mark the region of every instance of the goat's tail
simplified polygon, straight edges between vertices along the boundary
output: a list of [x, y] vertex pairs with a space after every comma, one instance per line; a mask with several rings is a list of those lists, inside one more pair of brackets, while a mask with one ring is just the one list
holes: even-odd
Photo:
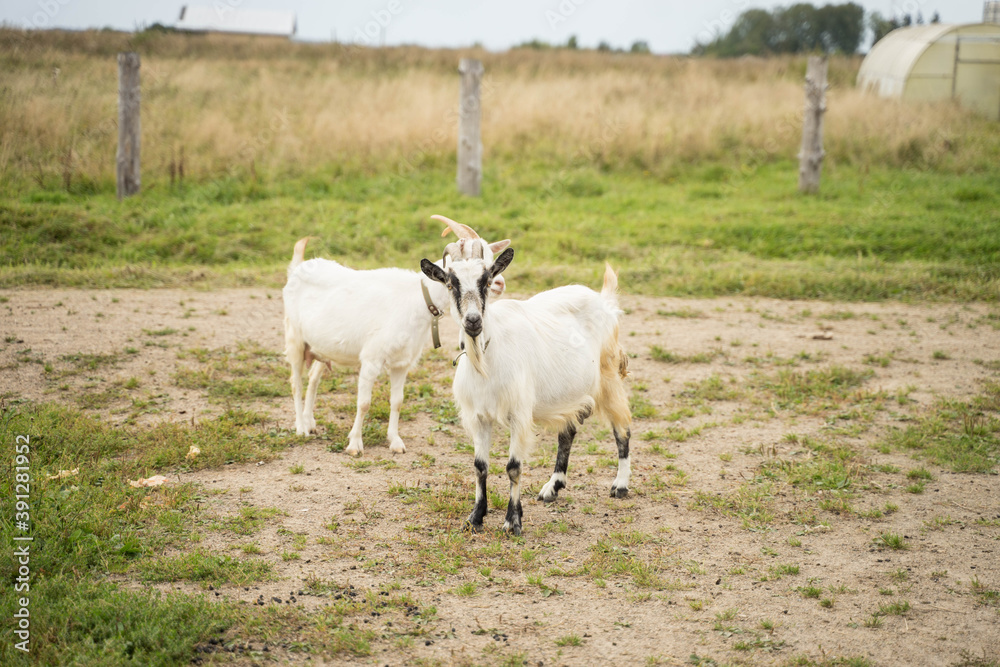
[[307, 237], [302, 238], [295, 244], [292, 259], [288, 267], [288, 274], [290, 277], [292, 273], [302, 262], [303, 264], [306, 245], [313, 237]]
[[[602, 374], [615, 374], [622, 379], [626, 378], [628, 374], [628, 357], [620, 343], [618, 325], [616, 321], [613, 333], [604, 343], [601, 356]], [[618, 275], [607, 261], [601, 294], [607, 303], [612, 306], [619, 315], [617, 294], [618, 288]]]
[[618, 275], [607, 261], [604, 277], [604, 281], [601, 294], [605, 299], [617, 307]]

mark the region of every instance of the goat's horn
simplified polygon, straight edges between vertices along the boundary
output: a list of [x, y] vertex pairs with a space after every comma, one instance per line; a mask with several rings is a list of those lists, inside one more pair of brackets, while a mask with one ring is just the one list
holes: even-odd
[[449, 226], [442, 232], [442, 237], [446, 236], [450, 231], [454, 231], [459, 238], [474, 239], [480, 239], [479, 235], [470, 227], [461, 223], [456, 222], [444, 216], [438, 215], [432, 215], [431, 218], [444, 223]]

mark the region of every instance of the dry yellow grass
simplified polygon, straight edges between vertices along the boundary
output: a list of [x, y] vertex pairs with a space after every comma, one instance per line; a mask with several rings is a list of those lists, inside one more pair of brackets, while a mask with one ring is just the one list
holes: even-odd
[[[0, 63], [5, 91], [0, 109], [0, 177], [5, 183], [27, 179], [50, 183], [70, 174], [76, 183], [113, 180], [117, 106], [117, 50], [137, 47], [142, 55], [143, 181], [164, 179], [183, 151], [186, 176], [199, 179], [254, 169], [284, 174], [334, 164], [373, 169], [395, 169], [448, 159], [454, 152], [458, 102], [456, 65], [460, 57], [472, 54], [485, 60], [483, 137], [487, 158], [587, 161], [667, 172], [681, 162], [719, 160], [740, 164], [794, 156], [798, 150], [804, 58], [745, 59], [725, 61], [588, 52], [516, 50], [506, 53], [402, 48], [368, 49], [236, 37], [105, 33], [25, 33], [0, 30]], [[965, 140], [992, 135], [986, 123], [949, 105], [904, 105], [861, 95], [852, 85], [860, 59], [834, 59], [825, 137], [829, 159], [864, 164], [930, 164], [946, 168], [975, 169], [990, 163], [998, 142]]]

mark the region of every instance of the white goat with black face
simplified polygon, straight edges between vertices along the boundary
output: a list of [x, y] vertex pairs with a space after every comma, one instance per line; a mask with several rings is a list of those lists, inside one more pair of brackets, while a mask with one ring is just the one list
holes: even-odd
[[[448, 306], [447, 290], [441, 285], [426, 279], [420, 273], [396, 268], [357, 271], [325, 259], [303, 260], [307, 239], [296, 242], [284, 292], [286, 357], [291, 367], [291, 381], [296, 417], [296, 431], [300, 436], [316, 432], [314, 410], [318, 386], [324, 371], [332, 363], [360, 367], [356, 415], [345, 452], [351, 455], [363, 454], [362, 432], [364, 419], [370, 407], [373, 385], [381, 372], [387, 372], [390, 380], [390, 415], [387, 435], [391, 452], [405, 453], [405, 446], [397, 431], [406, 375], [428, 346], [433, 329], [437, 345], [437, 320]], [[496, 297], [505, 290], [501, 279], [491, 282], [489, 294]], [[302, 375], [305, 370], [309, 378], [304, 400], [302, 393]], [[503, 249], [509, 240], [485, 247]]]
[[[490, 304], [487, 299], [487, 287], [511, 263], [514, 249], [508, 248], [493, 259], [485, 253], [458, 253], [454, 243], [446, 249], [443, 263], [421, 262], [421, 269], [428, 278], [449, 288], [452, 315], [459, 325], [463, 354], [459, 359], [452, 388], [464, 425], [474, 443], [477, 482], [475, 507], [467, 520], [473, 531], [481, 529], [487, 509], [486, 484], [490, 444], [494, 425], [510, 429], [511, 437], [507, 470], [510, 482], [510, 496], [504, 529], [518, 536], [522, 529], [520, 486], [521, 461], [531, 452], [536, 424], [558, 431], [558, 451], [554, 472], [539, 494], [540, 501], [555, 501], [559, 490], [565, 487], [569, 454], [577, 429], [585, 419], [595, 413], [611, 422], [618, 450], [618, 473], [611, 487], [611, 497], [627, 497], [630, 477], [629, 439], [631, 417], [624, 380], [627, 373], [627, 358], [618, 340], [617, 276], [607, 264], [601, 294], [579, 284], [546, 291], [526, 301], [503, 300]], [[454, 230], [467, 245], [484, 244], [470, 228], [452, 222]]]

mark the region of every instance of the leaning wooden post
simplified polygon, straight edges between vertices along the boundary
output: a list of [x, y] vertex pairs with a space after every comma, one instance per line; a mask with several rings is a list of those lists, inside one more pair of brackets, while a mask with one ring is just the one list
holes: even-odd
[[826, 56], [810, 56], [808, 60], [805, 88], [805, 105], [802, 140], [799, 156], [800, 161], [799, 174], [799, 191], [806, 193], [816, 193], [819, 189], [822, 163], [824, 155], [822, 136], [823, 124], [823, 116], [826, 110], [827, 68], [828, 62]]
[[482, 161], [480, 86], [484, 68], [480, 60], [470, 59], [461, 59], [459, 70], [461, 79], [460, 88], [459, 129], [457, 156], [457, 185], [461, 193], [472, 196], [479, 196], [481, 191]]
[[116, 162], [117, 184], [117, 196], [119, 200], [137, 193], [140, 189], [140, 61], [139, 54], [132, 52], [118, 54], [119, 76], [119, 113], [118, 122], [119, 136]]

